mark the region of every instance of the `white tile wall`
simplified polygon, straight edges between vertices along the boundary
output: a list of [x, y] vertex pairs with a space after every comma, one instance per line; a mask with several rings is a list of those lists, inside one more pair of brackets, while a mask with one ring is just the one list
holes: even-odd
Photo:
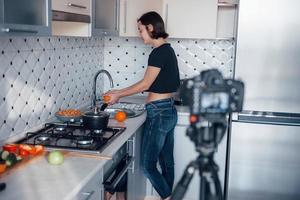
[[[152, 48], [143, 44], [139, 38], [110, 37], [100, 38], [58, 37], [30, 37], [26, 38], [20, 37], [0, 37], [0, 141], [41, 124], [53, 116], [58, 109], [75, 108], [90, 102], [90, 98], [92, 86], [92, 79], [95, 73], [104, 66], [112, 75], [116, 88], [122, 88], [137, 82], [142, 78], [147, 65], [148, 56]], [[177, 55], [181, 79], [198, 75], [201, 70], [213, 68], [218, 68], [227, 78], [232, 76], [234, 48], [234, 42], [230, 40], [179, 40], [174, 39], [169, 40]], [[104, 83], [105, 90], [109, 90], [109, 82], [107, 78], [99, 77], [98, 87], [101, 91]]]
[[[232, 77], [233, 73], [234, 40], [210, 40], [170, 39], [169, 41], [174, 49], [177, 56], [180, 72], [181, 79], [188, 78], [196, 75], [203, 70], [207, 69], [216, 68], [220, 70], [225, 77]], [[122, 88], [130, 85], [138, 81], [143, 77], [147, 64], [148, 56], [152, 49], [151, 47], [144, 45], [140, 38], [109, 37], [105, 37], [104, 42], [104, 68], [108, 70], [111, 73], [114, 80], [116, 88]], [[104, 90], [109, 90], [109, 84], [105, 83]]]
[[[33, 127], [44, 123], [47, 119], [51, 118], [58, 109], [75, 108], [90, 101], [92, 85], [92, 79], [96, 71], [103, 68], [103, 38], [52, 37], [40, 37], [42, 38], [32, 37], [27, 38], [19, 37], [1, 37], [0, 40], [0, 135], [0, 141], [17, 134], [25, 131]], [[103, 84], [99, 80], [98, 88], [102, 89]]]

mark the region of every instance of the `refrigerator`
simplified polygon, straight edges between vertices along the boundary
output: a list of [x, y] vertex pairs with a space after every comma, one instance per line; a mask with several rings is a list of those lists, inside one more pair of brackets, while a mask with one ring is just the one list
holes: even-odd
[[245, 86], [245, 94], [243, 111], [232, 115], [229, 131], [226, 182], [225, 195], [228, 200], [300, 200], [300, 8], [300, 0], [239, 0], [238, 15], [234, 79], [244, 80]]

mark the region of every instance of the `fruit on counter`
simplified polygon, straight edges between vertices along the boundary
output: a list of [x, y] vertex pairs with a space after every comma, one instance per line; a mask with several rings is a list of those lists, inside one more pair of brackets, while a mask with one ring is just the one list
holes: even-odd
[[125, 112], [123, 111], [120, 111], [116, 112], [116, 113], [114, 117], [116, 121], [117, 119], [118, 122], [122, 122], [126, 120], [127, 116]]
[[59, 165], [63, 163], [64, 161], [64, 155], [62, 154], [63, 153], [57, 150], [53, 150], [55, 151], [51, 151], [48, 155], [48, 162], [51, 164], [55, 165]]
[[18, 148], [19, 148], [17, 144], [6, 144], [2, 147], [3, 149], [4, 150], [10, 152], [17, 153], [18, 152]]

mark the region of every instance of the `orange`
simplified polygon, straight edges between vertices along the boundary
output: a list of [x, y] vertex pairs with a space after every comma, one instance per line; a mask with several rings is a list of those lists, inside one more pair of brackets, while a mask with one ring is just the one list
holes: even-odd
[[118, 122], [122, 122], [126, 120], [127, 116], [125, 112], [123, 111], [119, 111], [115, 114], [115, 118], [114, 116], [115, 120], [117, 120]]
[[108, 95], [103, 95], [103, 100], [106, 104], [107, 103], [110, 101], [111, 97]]

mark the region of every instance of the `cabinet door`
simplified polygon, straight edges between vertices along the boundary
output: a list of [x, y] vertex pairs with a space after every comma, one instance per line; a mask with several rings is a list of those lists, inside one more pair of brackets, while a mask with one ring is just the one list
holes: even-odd
[[77, 200], [100, 200], [102, 199], [103, 187], [101, 183], [102, 179], [102, 171], [99, 171], [95, 176], [91, 178], [87, 184], [83, 187], [75, 198]]
[[119, 30], [119, 17], [118, 19], [119, 11], [119, 0], [97, 0], [93, 1], [93, 17], [92, 32], [93, 36], [100, 35], [117, 35]]
[[217, 0], [184, 0], [186, 1], [178, 0], [164, 0], [163, 13], [167, 31], [171, 38], [206, 38], [211, 39], [216, 37], [217, 10]]
[[156, 1], [150, 0], [120, 0], [120, 36], [134, 37], [139, 36], [137, 29], [137, 19], [143, 14], [150, 11], [155, 11], [159, 13], [160, 15], [162, 12], [162, 0], [154, 0]]
[[38, 1], [34, 0], [21, 0], [23, 1], [15, 0], [0, 0], [1, 9], [0, 14], [0, 22], [1, 20], [0, 29], [0, 35], [20, 35], [24, 36], [29, 35], [36, 35], [40, 36], [42, 35], [49, 36], [51, 31], [50, 25], [51, 19], [50, 9], [51, 7], [50, 0], [42, 0]]
[[142, 136], [143, 126], [141, 126], [136, 132], [134, 137], [133, 138], [133, 155], [135, 159], [132, 169], [128, 171], [128, 184], [127, 199], [130, 200], [139, 200], [144, 199], [146, 192], [146, 178], [142, 170], [141, 162], [140, 157], [141, 159], [141, 154]]
[[91, 0], [52, 0], [52, 8], [53, 10], [62, 11], [66, 12], [79, 14], [86, 15], [91, 15]]

